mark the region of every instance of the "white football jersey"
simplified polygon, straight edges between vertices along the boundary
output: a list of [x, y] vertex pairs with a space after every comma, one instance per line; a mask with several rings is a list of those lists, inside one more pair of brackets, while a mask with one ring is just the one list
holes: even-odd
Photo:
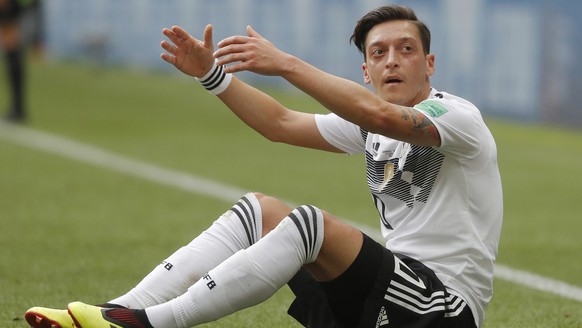
[[317, 125], [324, 138], [331, 144], [349, 154], [366, 153], [367, 180], [374, 203], [379, 212], [382, 234], [389, 250], [418, 260], [433, 270], [451, 293], [457, 293], [465, 299], [473, 312], [478, 328], [482, 325], [485, 307], [491, 301], [495, 259], [497, 255], [503, 214], [502, 187], [498, 168], [496, 144], [478, 109], [471, 103], [459, 97], [432, 89], [428, 99], [414, 106], [434, 123], [441, 137], [441, 147], [422, 147], [368, 132], [334, 114], [316, 116]]

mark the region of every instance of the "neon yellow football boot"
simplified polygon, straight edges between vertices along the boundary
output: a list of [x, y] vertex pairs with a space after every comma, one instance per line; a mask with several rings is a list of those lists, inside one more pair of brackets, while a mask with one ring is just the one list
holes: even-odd
[[74, 328], [74, 321], [70, 316], [67, 310], [54, 309], [41, 307], [33, 307], [25, 312], [24, 316], [29, 325], [34, 328]]
[[125, 328], [121, 323], [116, 320], [109, 318], [106, 313], [109, 309], [91, 305], [80, 302], [73, 302], [68, 305], [68, 312], [75, 324], [75, 327], [80, 328]]

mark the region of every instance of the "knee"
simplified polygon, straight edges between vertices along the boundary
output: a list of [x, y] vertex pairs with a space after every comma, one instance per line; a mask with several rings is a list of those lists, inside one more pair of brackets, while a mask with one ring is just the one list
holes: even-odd
[[[263, 236], [275, 228], [293, 209], [283, 201], [275, 197], [258, 192], [253, 192], [261, 207], [262, 217], [262, 224]], [[323, 210], [322, 211], [324, 218], [324, 225], [329, 227], [330, 234], [335, 235], [336, 229], [346, 228], [350, 228], [340, 220], [336, 219], [334, 216]]]
[[276, 227], [279, 223], [282, 220], [288, 215], [291, 210], [289, 206], [282, 201], [275, 197], [266, 195], [262, 193], [258, 192], [253, 192], [259, 202], [261, 207], [262, 217], [262, 235], [264, 236]]

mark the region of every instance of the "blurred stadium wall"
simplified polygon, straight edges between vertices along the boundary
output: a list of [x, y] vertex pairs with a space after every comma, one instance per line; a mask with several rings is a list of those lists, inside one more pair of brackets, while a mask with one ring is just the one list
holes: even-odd
[[[560, 0], [411, 0], [405, 1], [351, 0], [64, 0], [47, 0], [44, 4], [46, 27], [46, 48], [49, 56], [59, 60], [77, 60], [128, 67], [172, 70], [159, 57], [162, 28], [180, 24], [197, 37], [201, 37], [204, 26], [210, 22], [215, 26], [214, 41], [236, 34], [244, 34], [246, 24], [250, 25], [281, 48], [331, 73], [357, 81], [362, 81], [361, 56], [348, 41], [356, 20], [369, 10], [381, 5], [394, 2], [412, 7], [431, 29], [437, 70], [433, 83], [436, 88], [461, 95], [475, 102], [485, 113], [536, 122], [548, 122], [582, 126], [582, 113], [578, 100], [582, 92], [582, 71], [575, 54], [582, 52], [582, 1]], [[286, 84], [279, 79], [243, 73], [242, 78], [255, 83]]]

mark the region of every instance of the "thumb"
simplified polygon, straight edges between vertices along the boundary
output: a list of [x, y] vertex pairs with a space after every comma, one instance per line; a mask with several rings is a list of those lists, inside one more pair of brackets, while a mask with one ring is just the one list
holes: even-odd
[[210, 24], [208, 24], [205, 28], [203, 33], [204, 45], [205, 48], [211, 51], [213, 51], [214, 47], [212, 30], [213, 28], [214, 27]]
[[254, 37], [264, 39], [264, 37], [257, 32], [249, 25], [246, 29], [248, 37]]

